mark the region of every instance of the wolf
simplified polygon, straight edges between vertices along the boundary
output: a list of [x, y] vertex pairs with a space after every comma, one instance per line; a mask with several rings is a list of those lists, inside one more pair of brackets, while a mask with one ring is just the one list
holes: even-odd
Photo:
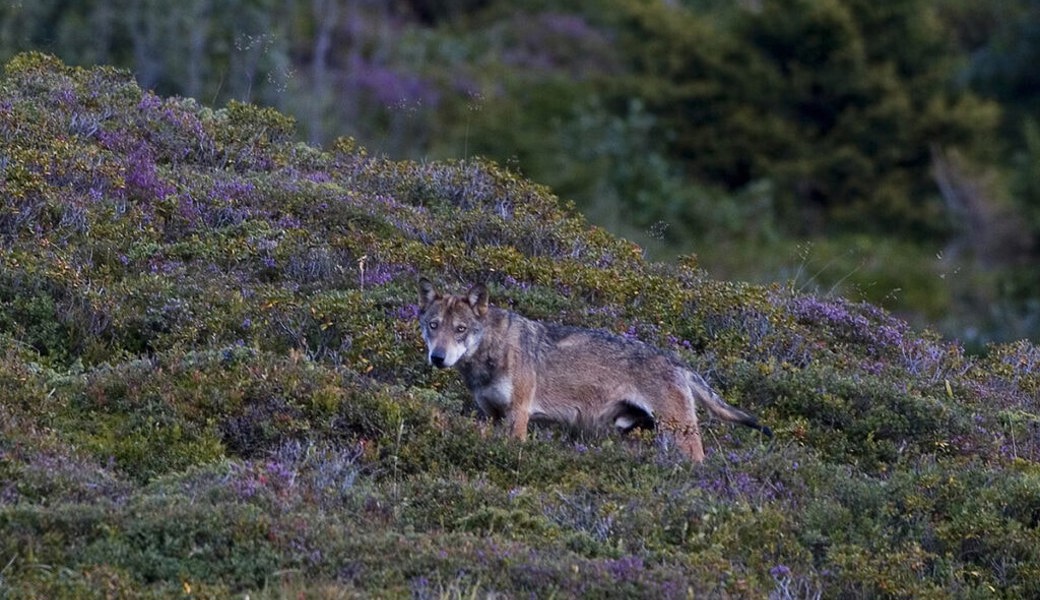
[[694, 462], [703, 462], [704, 451], [695, 407], [698, 402], [720, 418], [754, 428], [772, 438], [772, 431], [753, 416], [726, 403], [697, 375], [672, 355], [647, 344], [601, 331], [538, 322], [504, 309], [490, 306], [488, 290], [483, 284], [473, 284], [464, 295], [440, 294], [425, 276], [419, 280], [419, 321], [430, 364], [437, 368], [457, 368], [482, 414], [497, 422], [504, 421], [513, 437], [526, 440], [529, 422], [556, 422], [578, 431], [617, 430], [626, 433], [636, 428], [659, 428], [673, 435], [679, 449]]

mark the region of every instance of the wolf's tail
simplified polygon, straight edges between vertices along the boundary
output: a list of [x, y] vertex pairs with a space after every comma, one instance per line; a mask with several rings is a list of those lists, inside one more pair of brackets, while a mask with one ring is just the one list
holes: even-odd
[[697, 403], [703, 405], [713, 414], [724, 420], [744, 425], [760, 431], [768, 437], [773, 437], [773, 433], [770, 428], [759, 423], [756, 417], [728, 404], [715, 392], [711, 388], [700, 375], [687, 369], [686, 372], [687, 384]]

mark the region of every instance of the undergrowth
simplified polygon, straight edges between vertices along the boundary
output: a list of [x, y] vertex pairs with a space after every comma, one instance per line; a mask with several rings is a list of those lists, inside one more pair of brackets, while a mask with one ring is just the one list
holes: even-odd
[[[640, 248], [590, 226], [546, 189], [483, 159], [440, 163], [397, 162], [370, 155], [352, 139], [320, 149], [292, 142], [292, 120], [267, 109], [236, 103], [215, 111], [183, 98], [159, 98], [116, 70], [70, 68], [45, 55], [27, 54], [10, 61], [0, 85], [0, 415], [0, 596], [7, 598], [248, 597], [744, 597], [807, 598], [1029, 597], [1040, 594], [1040, 350], [1025, 342], [991, 348], [985, 357], [968, 356], [956, 343], [918, 332], [876, 307], [771, 287], [713, 281], [690, 256], [669, 264], [647, 262]], [[704, 429], [709, 455], [701, 467], [686, 462], [666, 436], [578, 438], [548, 427], [521, 444], [479, 420], [456, 374], [427, 369], [418, 332], [415, 281], [421, 273], [451, 287], [486, 281], [495, 303], [537, 318], [628, 334], [673, 351], [699, 370], [728, 400], [757, 414], [777, 432], [774, 441], [709, 420]]]

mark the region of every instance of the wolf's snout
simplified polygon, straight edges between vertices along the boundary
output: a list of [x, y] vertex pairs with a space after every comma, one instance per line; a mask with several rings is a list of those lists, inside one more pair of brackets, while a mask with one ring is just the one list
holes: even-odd
[[445, 361], [446, 355], [444, 351], [440, 349], [436, 349], [431, 352], [430, 357], [430, 361], [435, 367], [439, 368], [443, 368], [445, 365]]

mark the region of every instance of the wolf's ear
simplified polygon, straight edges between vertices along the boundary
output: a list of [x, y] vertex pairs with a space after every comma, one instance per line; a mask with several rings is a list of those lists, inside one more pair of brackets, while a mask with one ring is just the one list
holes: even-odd
[[438, 296], [438, 295], [431, 282], [423, 276], [419, 281], [419, 305], [424, 308], [433, 302]]
[[474, 284], [467, 293], [467, 300], [478, 317], [483, 317], [488, 310], [489, 296], [487, 289], [483, 284]]

